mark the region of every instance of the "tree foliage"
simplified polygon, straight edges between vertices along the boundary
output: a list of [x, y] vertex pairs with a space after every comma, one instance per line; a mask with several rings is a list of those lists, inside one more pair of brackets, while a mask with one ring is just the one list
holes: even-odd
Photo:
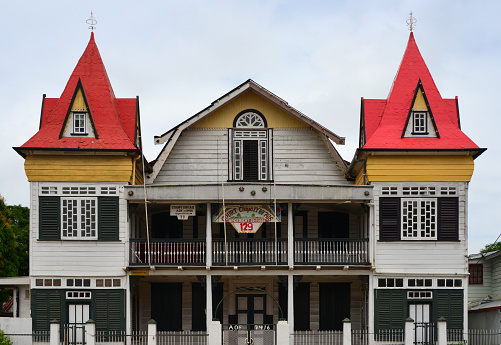
[[501, 242], [496, 242], [494, 243], [488, 244], [479, 252], [484, 253], [500, 250], [501, 250]]
[[13, 222], [11, 213], [9, 209], [5, 204], [3, 198], [0, 198], [0, 277], [11, 277], [18, 276], [19, 260], [16, 248], [17, 244], [16, 237], [12, 228], [12, 224]]

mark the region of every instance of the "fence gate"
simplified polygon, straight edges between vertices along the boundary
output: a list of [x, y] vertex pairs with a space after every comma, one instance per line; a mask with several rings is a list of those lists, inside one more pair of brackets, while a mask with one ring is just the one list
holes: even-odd
[[72, 345], [86, 345], [85, 332], [85, 324], [81, 323], [70, 323], [72, 324], [67, 324], [62, 328], [63, 332], [63, 344]]
[[414, 344], [419, 345], [434, 345], [436, 338], [435, 332], [436, 334], [436, 327], [434, 323], [422, 322], [415, 322], [414, 325], [414, 330], [415, 340]]
[[272, 324], [233, 324], [231, 325], [222, 325], [222, 329], [223, 345], [276, 345], [276, 325]]

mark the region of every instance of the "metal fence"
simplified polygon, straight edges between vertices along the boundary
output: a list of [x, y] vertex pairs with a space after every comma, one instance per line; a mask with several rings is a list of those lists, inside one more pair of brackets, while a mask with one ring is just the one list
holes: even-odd
[[206, 345], [207, 343], [208, 334], [206, 332], [190, 331], [158, 331], [157, 334], [157, 345]]
[[225, 325], [222, 325], [222, 340], [224, 345], [276, 345], [276, 330], [275, 325], [271, 324], [262, 325], [260, 324]]
[[294, 345], [342, 345], [343, 339], [343, 331], [294, 331]]
[[[501, 344], [501, 328], [499, 329], [470, 329], [468, 332], [468, 342], [467, 340], [468, 345], [495, 345]], [[454, 344], [460, 343], [459, 341]]]

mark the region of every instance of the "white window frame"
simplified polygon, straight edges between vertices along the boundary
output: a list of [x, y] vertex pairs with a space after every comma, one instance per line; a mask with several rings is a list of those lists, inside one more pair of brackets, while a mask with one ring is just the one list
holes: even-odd
[[437, 204], [437, 198], [401, 198], [401, 240], [437, 240], [438, 225]]
[[73, 133], [71, 134], [82, 135], [86, 135], [87, 133], [86, 123], [87, 121], [86, 116], [87, 118], [87, 113], [85, 112], [73, 112]]
[[[98, 197], [61, 197], [61, 240], [98, 240]], [[86, 216], [81, 207], [83, 206], [88, 209], [90, 216]], [[73, 219], [72, 224], [69, 223], [68, 216], [69, 214]]]
[[427, 112], [419, 111], [413, 111], [412, 113], [412, 117], [413, 125], [412, 134], [428, 134], [427, 123]]

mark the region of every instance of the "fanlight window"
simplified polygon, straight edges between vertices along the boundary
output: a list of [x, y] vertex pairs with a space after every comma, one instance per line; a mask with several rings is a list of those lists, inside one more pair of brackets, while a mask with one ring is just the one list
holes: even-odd
[[265, 128], [266, 126], [265, 121], [264, 123], [263, 117], [253, 112], [247, 112], [238, 116], [238, 117], [235, 122], [236, 122], [235, 127], [260, 128]]

